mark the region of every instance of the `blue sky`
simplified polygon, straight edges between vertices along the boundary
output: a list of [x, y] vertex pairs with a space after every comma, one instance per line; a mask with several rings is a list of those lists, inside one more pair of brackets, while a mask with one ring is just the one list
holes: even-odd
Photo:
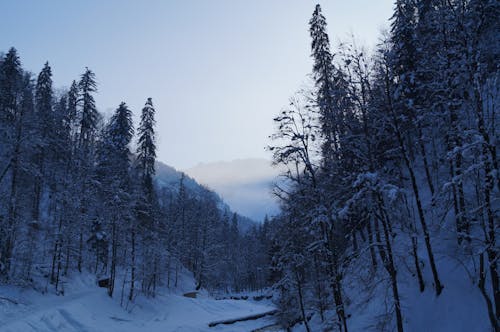
[[[0, 0], [0, 50], [5, 51], [11, 46], [18, 48], [25, 69], [38, 73], [46, 60], [52, 65], [56, 88], [67, 86], [83, 72], [84, 67], [89, 66], [96, 74], [100, 86], [96, 99], [100, 111], [109, 112], [124, 100], [137, 115], [147, 98], [152, 96], [157, 112], [159, 159], [177, 168], [184, 169], [199, 163], [253, 157], [270, 158], [264, 149], [273, 130], [272, 118], [287, 103], [288, 99], [301, 84], [311, 69], [308, 23], [316, 2], [304, 0], [204, 0], [160, 1], [100, 0], [72, 1], [64, 0]], [[353, 32], [364, 45], [375, 45], [380, 29], [386, 27], [392, 8], [392, 0], [331, 0], [320, 2], [329, 25], [331, 40], [347, 39]]]

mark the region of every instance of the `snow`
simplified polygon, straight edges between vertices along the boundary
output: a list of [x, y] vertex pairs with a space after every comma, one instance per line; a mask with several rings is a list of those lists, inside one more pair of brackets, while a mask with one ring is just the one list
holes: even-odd
[[[439, 266], [444, 286], [442, 294], [436, 297], [430, 278], [426, 279], [426, 290], [421, 294], [416, 286], [416, 280], [400, 267], [399, 288], [401, 295], [405, 332], [491, 332], [491, 328], [487, 314], [486, 306], [477, 286], [464, 276], [463, 267], [453, 260], [440, 259]], [[390, 289], [382, 282], [374, 291], [374, 297], [365, 304], [349, 306], [347, 313], [351, 316], [347, 320], [349, 331], [358, 332], [364, 332], [395, 331], [395, 324], [393, 314], [386, 315], [386, 310], [392, 303]], [[367, 295], [365, 289], [355, 289], [348, 287], [346, 292], [351, 299], [355, 300]], [[313, 315], [309, 325], [312, 331], [323, 331], [323, 326], [318, 315]], [[297, 324], [291, 332], [305, 332], [306, 330], [303, 324]], [[335, 312], [331, 311], [327, 316], [332, 317], [331, 321], [336, 323]]]
[[199, 298], [188, 298], [181, 295], [187, 283], [182, 283], [179, 289], [168, 291], [164, 290], [154, 300], [139, 296], [127, 312], [119, 303], [119, 295], [112, 299], [106, 294], [106, 290], [95, 285], [94, 277], [85, 274], [72, 279], [65, 296], [58, 296], [54, 294], [43, 294], [34, 290], [10, 286], [0, 286], [0, 296], [18, 301], [18, 305], [0, 299], [0, 332], [52, 332], [57, 331], [80, 332], [129, 332], [140, 331], [161, 332], [244, 331], [249, 331], [274, 323], [273, 317], [269, 316], [253, 321], [247, 321], [229, 325], [219, 325], [211, 328], [207, 327], [210, 322], [252, 315], [266, 312], [275, 309], [270, 303], [238, 300], [215, 300], [202, 292]]
[[[424, 280], [426, 287], [424, 292], [420, 293], [416, 279], [402, 258], [409, 252], [410, 244], [402, 245], [397, 245], [393, 248], [397, 257], [398, 279], [398, 286], [401, 298], [404, 332], [492, 332], [487, 313], [486, 305], [475, 280], [470, 279], [475, 276], [472, 266], [467, 266], [460, 262], [460, 255], [453, 252], [455, 238], [447, 238], [445, 231], [432, 242], [435, 249], [438, 269], [444, 288], [440, 296], [436, 297], [429, 266], [424, 246], [420, 244], [419, 255], [423, 263]], [[363, 287], [364, 283], [355, 277], [345, 281], [344, 289], [346, 297], [352, 301], [347, 307], [347, 320], [349, 331], [359, 332], [363, 331], [395, 331], [395, 320], [394, 315], [391, 311], [392, 299], [391, 289], [387, 282], [380, 282], [376, 284], [374, 289]], [[323, 331], [323, 326], [318, 315], [314, 314], [309, 324], [312, 331]], [[348, 275], [360, 274], [369, 267], [369, 261], [360, 263], [356, 268], [357, 272]], [[373, 279], [382, 280], [387, 277], [384, 270], [380, 269], [378, 274]], [[292, 329], [293, 332], [306, 332], [305, 328], [301, 323]], [[336, 315], [334, 311], [327, 314], [331, 322], [336, 322]], [[397, 237], [406, 236], [399, 232]], [[396, 243], [401, 243], [403, 239]]]

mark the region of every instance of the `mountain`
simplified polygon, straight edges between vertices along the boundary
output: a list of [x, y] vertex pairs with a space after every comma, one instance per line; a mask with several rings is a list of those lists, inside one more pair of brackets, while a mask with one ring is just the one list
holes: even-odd
[[[218, 192], [214, 191], [212, 187], [203, 185], [199, 183], [188, 175], [164, 163], [157, 161], [156, 164], [156, 174], [155, 179], [156, 185], [160, 188], [165, 188], [169, 190], [176, 191], [178, 190], [182, 174], [185, 174], [184, 184], [188, 190], [196, 195], [208, 190], [210, 191], [218, 203], [219, 209], [223, 212], [227, 212], [228, 214], [232, 214], [236, 208], [230, 204], [226, 203], [221, 197]], [[240, 231], [245, 232], [255, 225], [255, 221], [245, 215], [238, 213], [238, 224]]]
[[201, 163], [194, 167], [186, 170], [187, 173], [199, 182], [212, 188], [218, 192], [229, 205], [239, 213], [256, 220], [263, 220], [266, 215], [275, 215], [278, 211], [278, 203], [271, 191], [272, 184], [275, 182], [280, 172], [280, 169], [273, 167], [269, 160], [258, 158], [253, 158], [249, 159], [239, 159], [231, 161], [225, 161], [209, 163]]

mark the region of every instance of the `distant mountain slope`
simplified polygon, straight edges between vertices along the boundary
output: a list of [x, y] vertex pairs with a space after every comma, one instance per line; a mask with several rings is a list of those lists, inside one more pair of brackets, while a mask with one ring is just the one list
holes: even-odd
[[[177, 191], [179, 187], [180, 182], [183, 172], [179, 171], [172, 167], [164, 163], [157, 161], [156, 164], [156, 175], [155, 180], [158, 187], [169, 189], [173, 191]], [[232, 214], [234, 210], [237, 210], [235, 206], [229, 205], [222, 199], [218, 192], [214, 191], [214, 187], [202, 185], [185, 173], [184, 185], [193, 193], [200, 193], [204, 190], [210, 190], [219, 203], [219, 207], [221, 211], [227, 211], [228, 214]], [[241, 231], [245, 232], [255, 224], [255, 221], [237, 212], [238, 216], [238, 224]]]
[[201, 163], [185, 172], [201, 183], [207, 185], [217, 191], [230, 206], [240, 213], [256, 220], [262, 220], [266, 214], [272, 215], [278, 212], [278, 205], [277, 201], [271, 192], [272, 184], [280, 173], [279, 169], [272, 167], [271, 162], [265, 159], [251, 158], [253, 159], [241, 159], [211, 163]]

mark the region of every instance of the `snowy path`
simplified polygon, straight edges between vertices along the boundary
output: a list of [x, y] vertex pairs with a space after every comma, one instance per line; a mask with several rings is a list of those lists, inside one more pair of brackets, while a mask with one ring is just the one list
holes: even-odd
[[[137, 331], [166, 332], [218, 332], [223, 331], [240, 332], [248, 332], [274, 324], [274, 318], [270, 316], [228, 325], [207, 326], [210, 322], [254, 315], [264, 313], [275, 309], [271, 305], [258, 302], [230, 300], [215, 300], [211, 298], [200, 298], [194, 299], [172, 294], [161, 296], [155, 299], [139, 299], [131, 314], [121, 308], [115, 299], [110, 299], [102, 289], [90, 289], [67, 296], [43, 295], [33, 292], [18, 294], [6, 288], [0, 288], [0, 295], [5, 295], [16, 299], [29, 298], [31, 302], [17, 305], [6, 303], [0, 303], [0, 332], [53, 332], [57, 331], [80, 332], [133, 332]], [[263, 331], [278, 331], [273, 329]]]

